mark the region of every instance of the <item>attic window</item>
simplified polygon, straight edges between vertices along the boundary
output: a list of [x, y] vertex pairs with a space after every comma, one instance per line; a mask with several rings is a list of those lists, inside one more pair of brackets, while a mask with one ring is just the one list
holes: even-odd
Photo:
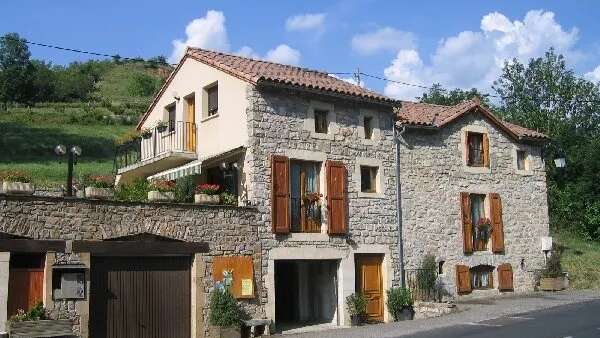
[[217, 114], [218, 112], [218, 85], [215, 85], [211, 87], [206, 89], [208, 100], [208, 116], [212, 116]]
[[373, 118], [370, 116], [365, 116], [363, 121], [364, 127], [364, 131], [365, 139], [371, 139], [373, 134], [373, 127], [372, 122], [373, 124]]
[[488, 141], [487, 134], [474, 132], [467, 132], [466, 143], [465, 147], [467, 151], [467, 165], [474, 167], [489, 167], [489, 156]]
[[316, 133], [320, 133], [327, 134], [328, 132], [328, 124], [327, 117], [328, 111], [315, 109], [314, 111], [315, 131]]

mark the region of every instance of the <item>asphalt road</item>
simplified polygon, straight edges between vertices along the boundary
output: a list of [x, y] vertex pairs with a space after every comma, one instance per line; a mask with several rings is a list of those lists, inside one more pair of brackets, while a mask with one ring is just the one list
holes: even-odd
[[600, 338], [600, 300], [586, 302], [560, 306], [547, 309], [517, 314], [484, 321], [462, 323], [457, 325], [412, 334], [408, 337], [423, 338], [476, 338], [480, 337], [491, 338], [569, 338]]

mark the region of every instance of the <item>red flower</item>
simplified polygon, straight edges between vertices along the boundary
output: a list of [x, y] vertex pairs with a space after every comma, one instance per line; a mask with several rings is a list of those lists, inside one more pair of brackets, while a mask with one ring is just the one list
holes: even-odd
[[206, 184], [201, 184], [197, 186], [195, 190], [197, 192], [195, 193], [200, 193], [210, 195], [214, 195], [218, 193], [220, 189], [220, 185], [216, 184], [204, 183]]

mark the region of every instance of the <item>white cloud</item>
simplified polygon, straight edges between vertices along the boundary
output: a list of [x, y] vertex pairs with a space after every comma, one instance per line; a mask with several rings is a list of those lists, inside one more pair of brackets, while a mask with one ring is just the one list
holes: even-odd
[[247, 46], [244, 46], [240, 48], [235, 54], [241, 56], [256, 59], [260, 59], [260, 57], [251, 47]]
[[410, 49], [415, 48], [416, 39], [413, 33], [401, 31], [390, 27], [384, 27], [372, 32], [356, 35], [352, 39], [352, 47], [354, 51], [364, 55], [371, 55], [381, 51], [389, 51], [396, 52], [401, 49]]
[[175, 63], [179, 61], [184, 54], [187, 46], [223, 51], [228, 51], [230, 46], [225, 25], [225, 16], [221, 11], [208, 10], [205, 17], [197, 18], [188, 23], [185, 30], [186, 34], [186, 41], [178, 39], [173, 41], [173, 51], [169, 59], [170, 62]]
[[[350, 83], [354, 85], [357, 85], [356, 79], [353, 77], [341, 77], [335, 74], [327, 74], [330, 76], [343, 81]], [[358, 84], [359, 86], [364, 88], [365, 86], [365, 84], [363, 80], [360, 80], [359, 84]]]
[[[463, 31], [456, 35], [441, 40], [433, 54], [426, 63], [415, 48], [407, 48], [398, 52], [384, 72], [387, 77], [393, 80], [429, 86], [434, 82], [450, 88], [468, 88], [475, 87], [485, 91], [490, 91], [492, 82], [497, 79], [505, 62], [515, 58], [522, 62], [528, 62], [529, 58], [542, 56], [551, 46], [558, 52], [576, 58], [579, 52], [573, 48], [578, 38], [578, 29], [565, 30], [555, 19], [554, 13], [537, 10], [527, 12], [522, 21], [516, 20], [512, 21], [503, 14], [496, 12], [485, 15], [481, 20], [480, 31]], [[423, 93], [423, 89], [388, 83], [384, 91], [387, 95], [404, 99], [413, 99]]]
[[280, 63], [293, 65], [297, 65], [300, 63], [301, 53], [297, 50], [285, 44], [280, 44], [280, 45], [268, 51], [264, 59], [268, 61]]
[[595, 69], [585, 74], [585, 78], [586, 78], [591, 81], [596, 82], [600, 82], [600, 66], [597, 66]]
[[286, 30], [291, 31], [301, 31], [314, 30], [323, 31], [326, 17], [326, 13], [315, 13], [311, 14], [303, 14], [294, 16], [287, 19], [285, 24]]

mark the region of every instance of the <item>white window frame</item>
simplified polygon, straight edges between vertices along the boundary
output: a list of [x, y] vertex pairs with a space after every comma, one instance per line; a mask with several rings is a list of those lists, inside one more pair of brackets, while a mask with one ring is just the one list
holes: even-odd
[[[313, 138], [321, 139], [334, 140], [334, 136], [338, 129], [336, 121], [336, 116], [333, 104], [319, 101], [311, 101], [309, 107], [304, 123], [304, 130], [308, 130]], [[315, 110], [323, 110], [327, 111], [327, 116], [326, 116], [328, 124], [327, 133], [317, 133], [315, 130]]]
[[[383, 167], [383, 161], [381, 160], [370, 158], [357, 158], [356, 161], [354, 175], [354, 180], [356, 188], [357, 193], [359, 198], [384, 198], [385, 196], [384, 174]], [[376, 187], [375, 192], [361, 192], [361, 167], [365, 167], [364, 166], [377, 168]]]
[[[215, 86], [219, 86], [218, 80], [213, 82], [207, 85], [202, 88], [201, 113], [201, 121], [199, 122], [203, 122], [211, 120], [216, 118], [220, 116], [221, 111], [222, 110], [218, 109], [216, 114], [209, 116], [208, 113], [208, 90]], [[219, 87], [217, 90], [217, 94], [219, 97], [218, 101], [221, 102], [220, 93]]]

